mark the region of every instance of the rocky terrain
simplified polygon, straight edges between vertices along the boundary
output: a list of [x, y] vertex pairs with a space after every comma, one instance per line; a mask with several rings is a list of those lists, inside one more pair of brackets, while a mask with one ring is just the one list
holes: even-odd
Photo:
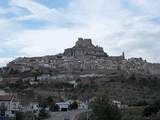
[[[38, 84], [37, 81], [41, 83], [46, 83], [46, 84], [57, 81], [73, 81], [80, 82], [84, 85], [88, 84], [91, 85], [96, 85], [96, 92], [99, 92], [105, 90], [109, 91], [110, 95], [113, 99], [117, 99], [127, 103], [131, 103], [133, 104], [137, 101], [142, 101], [147, 100], [149, 101], [158, 98], [160, 82], [160, 64], [156, 63], [150, 63], [145, 60], [141, 58], [134, 58], [126, 59], [124, 54], [122, 51], [122, 55], [118, 56], [111, 56], [107, 54], [109, 53], [104, 52], [103, 48], [98, 46], [93, 45], [91, 39], [87, 39], [79, 38], [75, 45], [71, 48], [65, 49], [64, 52], [56, 55], [39, 57], [33, 57], [29, 58], [27, 57], [22, 58], [22, 57], [16, 59], [7, 64], [7, 67], [1, 68], [1, 74], [6, 82], [11, 83], [16, 82], [20, 80], [24, 82], [29, 80], [33, 84]], [[78, 92], [82, 89], [80, 88], [76, 90]], [[86, 91], [86, 93], [91, 91]]]

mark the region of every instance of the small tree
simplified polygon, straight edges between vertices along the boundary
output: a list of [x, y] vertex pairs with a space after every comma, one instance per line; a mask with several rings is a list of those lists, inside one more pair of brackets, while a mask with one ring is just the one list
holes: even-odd
[[104, 94], [99, 96], [98, 96], [92, 104], [91, 107], [92, 110], [91, 117], [92, 120], [121, 120], [121, 113], [118, 108], [118, 107], [110, 103], [108, 97]]
[[77, 102], [73, 102], [69, 107], [71, 110], [75, 110], [78, 109], [78, 105]]
[[24, 114], [21, 112], [16, 112], [16, 120], [22, 120], [24, 118]]
[[158, 117], [155, 119], [160, 120], [160, 111], [158, 112], [156, 117]]
[[41, 71], [38, 69], [33, 69], [31, 72], [33, 76], [34, 74], [35, 81], [37, 81], [37, 78], [40, 74], [41, 76]]
[[48, 106], [51, 106], [54, 102], [52, 96], [49, 96], [46, 100]]
[[2, 103], [0, 107], [0, 116], [5, 116], [5, 113], [7, 109], [4, 103]]
[[59, 109], [60, 109], [58, 105], [55, 104], [54, 107], [53, 111], [59, 111]]
[[44, 119], [49, 117], [49, 113], [47, 112], [45, 108], [42, 108], [39, 113], [39, 119]]
[[143, 114], [145, 117], [148, 117], [152, 115], [153, 114], [157, 114], [160, 109], [160, 100], [157, 100], [155, 101], [144, 109]]

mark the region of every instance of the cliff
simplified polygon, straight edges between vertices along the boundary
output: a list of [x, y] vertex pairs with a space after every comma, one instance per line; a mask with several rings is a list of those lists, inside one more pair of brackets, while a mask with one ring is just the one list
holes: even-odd
[[64, 56], [70, 57], [74, 57], [78, 58], [83, 57], [92, 57], [90, 58], [96, 57], [94, 58], [99, 57], [108, 57], [107, 53], [104, 52], [102, 47], [95, 46], [92, 44], [92, 40], [91, 39], [87, 39], [79, 38], [74, 47], [73, 48], [69, 48], [64, 51]]

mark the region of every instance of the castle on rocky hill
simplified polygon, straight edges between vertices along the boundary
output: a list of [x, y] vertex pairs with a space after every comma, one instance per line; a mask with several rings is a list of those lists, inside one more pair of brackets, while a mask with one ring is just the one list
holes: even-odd
[[83, 56], [92, 58], [101, 57], [108, 57], [108, 55], [104, 52], [102, 47], [95, 46], [92, 44], [92, 40], [91, 39], [87, 39], [79, 38], [74, 47], [73, 48], [69, 48], [65, 50], [64, 55], [64, 56], [73, 57], [79, 58], [83, 57]]
[[150, 73], [151, 74], [159, 74], [160, 70], [160, 65], [158, 64], [153, 64], [149, 63], [141, 58], [137, 58], [125, 59], [125, 56], [123, 52], [122, 55], [118, 56], [110, 56], [106, 53], [104, 51], [102, 47], [96, 46], [92, 44], [92, 40], [91, 39], [87, 39], [79, 38], [75, 45], [71, 48], [65, 49], [63, 53], [55, 55], [49, 56], [26, 58], [28, 57], [20, 58], [18, 58], [7, 65], [8, 70], [17, 71], [21, 73], [32, 71], [34, 69], [38, 69], [51, 71], [53, 75], [54, 74], [84, 74], [97, 73], [101, 73], [103, 74], [110, 71], [115, 71], [120, 70], [128, 72], [132, 71], [146, 74]]

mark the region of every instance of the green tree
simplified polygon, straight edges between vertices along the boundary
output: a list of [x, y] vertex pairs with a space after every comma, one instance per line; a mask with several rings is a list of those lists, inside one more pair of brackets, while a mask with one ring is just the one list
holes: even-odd
[[45, 108], [41, 108], [43, 109], [40, 109], [39, 115], [39, 119], [45, 119], [49, 117], [49, 115], [48, 110], [47, 112]]
[[40, 70], [38, 69], [33, 69], [31, 72], [32, 76], [33, 75], [35, 79], [35, 81], [37, 81], [37, 77], [42, 74]]
[[54, 101], [53, 102], [53, 97], [51, 96], [49, 96], [46, 100], [48, 106], [51, 106], [52, 105]]
[[108, 98], [105, 94], [98, 96], [92, 104], [91, 107], [92, 110], [91, 117], [92, 120], [121, 120], [121, 113], [117, 106], [116, 106], [111, 103], [110, 102]]
[[0, 110], [0, 116], [5, 116], [5, 113], [7, 109], [5, 105], [5, 103], [1, 103]]
[[159, 120], [160, 120], [160, 110], [157, 114], [156, 119]]
[[144, 109], [143, 114], [144, 116], [148, 117], [154, 114], [157, 114], [160, 109], [160, 100], [155, 100], [155, 101]]
[[78, 109], [78, 105], [76, 101], [75, 101], [69, 106], [71, 110], [75, 110]]
[[14, 120], [23, 120], [24, 116], [25, 115], [21, 112], [16, 112], [16, 119]]

